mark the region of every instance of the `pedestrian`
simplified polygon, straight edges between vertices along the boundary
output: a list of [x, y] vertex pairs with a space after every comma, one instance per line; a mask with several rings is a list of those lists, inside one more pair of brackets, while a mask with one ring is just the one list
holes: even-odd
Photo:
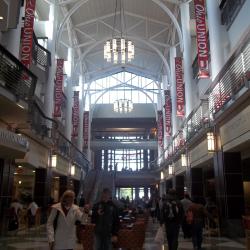
[[112, 241], [113, 243], [117, 242], [117, 238], [119, 227], [119, 222], [118, 209], [112, 201], [111, 198], [111, 192], [108, 188], [104, 188], [102, 192], [101, 198], [100, 202], [96, 203], [93, 207], [92, 218], [92, 223], [95, 224], [95, 250], [111, 250], [112, 248]]
[[203, 229], [205, 222], [205, 218], [207, 217], [213, 220], [212, 216], [209, 214], [207, 210], [202, 203], [202, 199], [198, 197], [196, 197], [192, 199], [193, 201], [192, 205], [188, 208], [188, 212], [189, 210], [192, 214], [193, 219], [191, 224], [192, 226], [192, 240], [193, 246], [195, 250], [200, 250], [202, 249], [203, 233]]
[[191, 238], [192, 234], [192, 229], [191, 225], [187, 223], [186, 216], [187, 212], [189, 207], [191, 206], [192, 202], [188, 193], [186, 193], [185, 192], [184, 197], [181, 201], [183, 207], [184, 213], [184, 218], [182, 222], [182, 230], [184, 235], [184, 239], [187, 238]]
[[74, 204], [75, 194], [72, 190], [66, 190], [63, 194], [59, 203], [52, 205], [52, 209], [47, 222], [47, 229], [48, 239], [50, 250], [72, 250], [75, 248], [76, 240], [76, 226], [82, 222], [82, 215], [83, 215], [78, 206]]
[[177, 250], [178, 246], [178, 238], [179, 234], [180, 226], [182, 222], [184, 213], [183, 208], [181, 203], [177, 198], [175, 189], [170, 189], [167, 195], [165, 200], [163, 201], [161, 213], [161, 223], [160, 221], [161, 227], [164, 223], [165, 225], [166, 233], [168, 245], [168, 249], [171, 250]]

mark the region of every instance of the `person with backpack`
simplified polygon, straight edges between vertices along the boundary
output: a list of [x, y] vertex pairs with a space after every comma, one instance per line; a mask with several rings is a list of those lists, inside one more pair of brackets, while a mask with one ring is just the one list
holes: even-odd
[[168, 249], [171, 250], [177, 250], [178, 246], [178, 239], [180, 227], [181, 224], [184, 216], [183, 207], [181, 203], [177, 198], [175, 189], [170, 189], [167, 194], [166, 198], [163, 202], [161, 212], [161, 220], [160, 224], [162, 225], [165, 224], [166, 233], [168, 245]]
[[74, 250], [76, 243], [76, 225], [81, 224], [83, 218], [83, 214], [80, 210], [78, 206], [74, 204], [75, 194], [72, 190], [68, 190], [63, 193], [60, 202], [53, 205], [47, 222], [47, 231], [48, 239], [50, 250]]

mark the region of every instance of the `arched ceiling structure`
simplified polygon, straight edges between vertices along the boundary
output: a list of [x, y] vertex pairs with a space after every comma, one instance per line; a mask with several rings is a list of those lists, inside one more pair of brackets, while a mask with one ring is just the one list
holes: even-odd
[[[60, 12], [59, 19], [59, 27], [57, 35], [57, 52], [66, 58], [66, 49], [72, 46], [75, 50], [75, 65], [77, 65], [76, 72], [80, 74], [82, 71], [86, 80], [91, 81], [122, 71], [126, 71], [156, 80], [161, 80], [161, 76], [165, 72], [169, 73], [163, 58], [166, 57], [170, 47], [176, 45], [182, 50], [182, 38], [180, 28], [178, 23], [179, 13], [178, 0], [123, 0], [124, 10], [124, 20], [127, 36], [131, 38], [135, 46], [135, 58], [132, 62], [125, 64], [118, 64], [108, 63], [104, 60], [103, 53], [104, 42], [99, 42], [112, 38], [113, 26], [115, 14], [115, 0], [37, 0], [37, 5], [41, 8], [47, 3], [55, 1]], [[121, 24], [117, 21], [116, 30], [121, 31]], [[77, 63], [80, 59], [81, 64]]]

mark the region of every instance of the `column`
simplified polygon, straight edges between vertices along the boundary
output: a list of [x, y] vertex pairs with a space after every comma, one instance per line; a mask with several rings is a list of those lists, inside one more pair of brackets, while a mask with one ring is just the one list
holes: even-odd
[[78, 130], [77, 145], [78, 148], [81, 152], [83, 149], [83, 115], [84, 109], [83, 98], [83, 78], [81, 74], [79, 77], [79, 86], [80, 90], [79, 97], [79, 126]]
[[173, 180], [172, 179], [168, 179], [167, 181], [166, 179], [166, 192], [167, 194], [168, 190], [173, 188]]
[[181, 199], [184, 197], [184, 176], [182, 175], [178, 175], [180, 176], [175, 176], [175, 187], [178, 198]]
[[102, 165], [102, 150], [96, 150], [95, 153], [94, 157], [95, 157], [94, 161], [94, 165], [96, 169], [101, 169]]
[[68, 48], [68, 61], [69, 62], [65, 63], [65, 70], [67, 70], [67, 89], [66, 94], [67, 98], [66, 115], [66, 132], [65, 137], [66, 135], [67, 139], [71, 141], [72, 127], [72, 115], [73, 97], [73, 92], [72, 77], [71, 77], [73, 57], [74, 57], [72, 48]]
[[135, 200], [139, 200], [139, 188], [137, 187], [135, 187]]
[[12, 197], [12, 191], [14, 183], [14, 176], [15, 166], [12, 165], [10, 160], [0, 159], [0, 235], [7, 233], [8, 220], [7, 217], [8, 209], [10, 206], [11, 201]]
[[47, 168], [39, 168], [35, 170], [35, 177], [34, 194], [34, 198], [39, 207], [47, 207], [48, 204], [51, 196], [50, 191], [51, 193], [52, 175], [51, 168], [45, 169]]
[[224, 28], [221, 24], [221, 15], [219, 7], [219, 2], [214, 0], [212, 1], [206, 1], [207, 9], [208, 26], [209, 30], [209, 37], [210, 47], [211, 61], [210, 66], [211, 64], [211, 77], [212, 81], [213, 81], [221, 69], [224, 64], [223, 43], [222, 35], [225, 31], [224, 32]]
[[220, 212], [221, 223], [224, 234], [230, 237], [242, 237], [244, 234], [242, 227], [242, 216], [244, 213], [244, 198], [243, 183], [241, 163], [241, 156], [240, 152], [220, 152], [215, 153], [214, 160], [214, 167], [215, 179], [217, 202]]
[[191, 187], [191, 197], [193, 198], [197, 198], [201, 199], [204, 198], [203, 195], [203, 173], [202, 168], [192, 168], [190, 169]]
[[108, 168], [108, 151], [106, 148], [104, 151], [104, 165], [103, 163], [104, 167], [104, 171], [105, 169], [107, 172]]
[[80, 181], [78, 180], [73, 180], [74, 187], [74, 191], [77, 198], [80, 188]]
[[68, 176], [60, 176], [59, 181], [59, 198], [61, 197], [63, 193], [67, 190], [69, 185], [68, 184]]
[[[51, 66], [49, 72], [48, 81], [46, 85], [44, 101], [44, 110], [47, 117], [51, 117], [52, 118], [54, 102], [54, 82], [56, 69], [55, 50], [56, 37], [57, 23], [57, 14], [58, 8], [56, 5], [52, 4], [50, 5], [49, 16], [49, 20], [46, 24], [46, 32], [48, 32], [47, 37], [48, 35], [48, 50], [50, 51], [51, 55]], [[48, 126], [51, 127], [51, 123], [52, 122], [48, 121]]]
[[144, 197], [149, 197], [148, 194], [148, 187], [144, 187]]
[[192, 90], [193, 86], [192, 67], [192, 63], [191, 59], [192, 57], [191, 53], [192, 49], [191, 44], [190, 20], [189, 3], [181, 3], [180, 6], [181, 18], [181, 22], [183, 38], [184, 51], [183, 52], [183, 60], [184, 76], [185, 90], [186, 110], [186, 117], [189, 115], [192, 110], [193, 106], [193, 104], [197, 102], [196, 101], [194, 93]]
[[[15, 57], [19, 59], [20, 52], [21, 38], [21, 30], [23, 22], [22, 19], [25, 15], [25, 6], [20, 7], [20, 11], [19, 20], [16, 28], [14, 29], [8, 29], [8, 31], [3, 33], [2, 34], [2, 39], [1, 43], [5, 46], [7, 50], [11, 52]], [[11, 3], [9, 3], [10, 5], [11, 8]]]
[[144, 169], [148, 169], [148, 164], [149, 166], [148, 161], [148, 150], [143, 150], [143, 167]]

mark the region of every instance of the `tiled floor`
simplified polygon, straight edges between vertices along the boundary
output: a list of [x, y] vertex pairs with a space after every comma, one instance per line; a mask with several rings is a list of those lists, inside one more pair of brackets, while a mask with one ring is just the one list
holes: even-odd
[[[29, 232], [25, 231], [19, 231], [16, 236], [0, 237], [0, 250], [48, 250], [48, 247], [46, 235], [44, 228], [39, 231], [31, 230]], [[244, 244], [239, 242], [233, 241], [227, 238], [209, 237], [205, 237], [204, 240], [203, 249], [212, 250], [237, 250], [246, 249]], [[153, 224], [150, 220], [149, 222], [146, 234], [146, 238], [144, 248], [144, 250], [167, 250], [166, 244], [160, 245], [154, 242], [154, 237], [158, 228], [158, 224]], [[190, 240], [183, 239], [182, 233], [179, 238], [179, 247], [178, 249], [182, 250], [186, 250], [193, 249], [192, 244]], [[81, 245], [78, 245], [77, 250], [82, 250]]]

